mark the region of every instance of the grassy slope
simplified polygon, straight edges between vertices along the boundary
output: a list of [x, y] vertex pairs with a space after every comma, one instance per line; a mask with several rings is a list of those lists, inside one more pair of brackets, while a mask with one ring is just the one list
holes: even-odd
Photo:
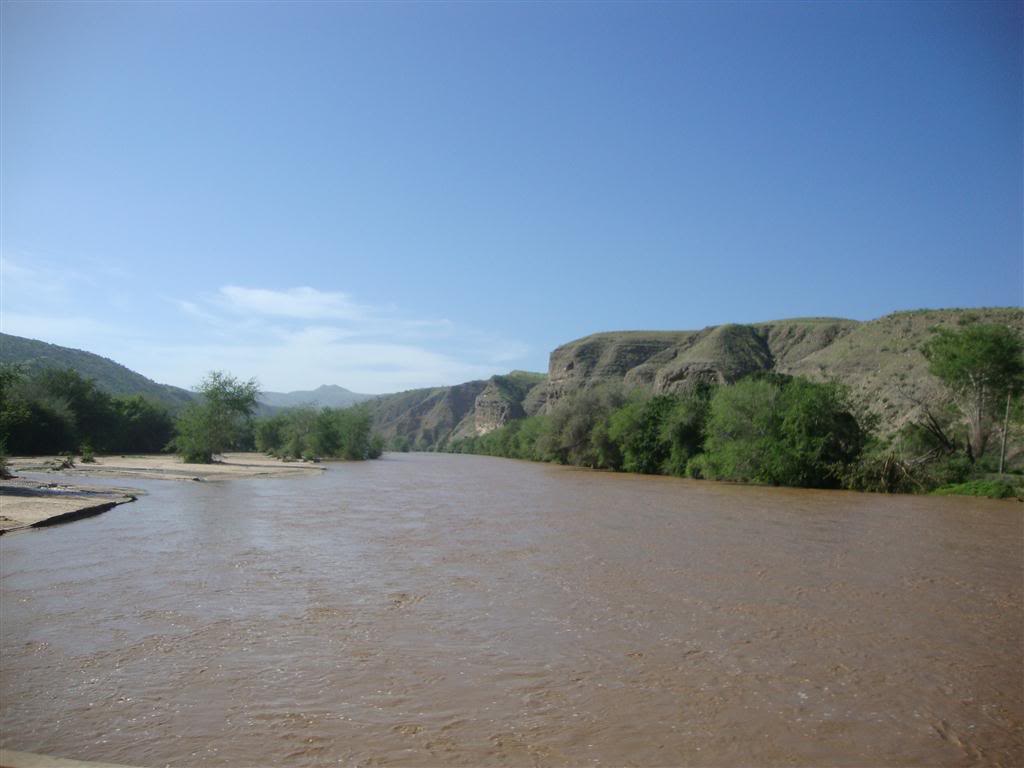
[[921, 310], [896, 313], [861, 324], [828, 346], [780, 368], [783, 372], [819, 380], [838, 380], [850, 387], [856, 399], [867, 408], [881, 416], [883, 432], [893, 430], [917, 414], [914, 399], [924, 399], [942, 393], [941, 384], [928, 373], [928, 365], [920, 349], [932, 335], [932, 329], [937, 327], [958, 328], [964, 323], [973, 321], [1006, 325], [1024, 333], [1024, 311], [1014, 308]]
[[7, 334], [0, 334], [0, 363], [13, 363], [24, 364], [29, 371], [50, 368], [71, 368], [86, 377], [94, 379], [100, 389], [114, 395], [129, 395], [140, 394], [163, 404], [173, 411], [179, 409], [193, 400], [193, 393], [176, 387], [157, 383], [111, 360], [92, 353]]

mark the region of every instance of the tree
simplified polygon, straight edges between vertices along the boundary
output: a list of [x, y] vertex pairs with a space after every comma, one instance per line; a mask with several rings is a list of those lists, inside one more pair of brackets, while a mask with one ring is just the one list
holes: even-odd
[[705, 430], [713, 389], [711, 385], [699, 384], [677, 398], [676, 403], [662, 423], [661, 427], [662, 439], [668, 444], [669, 454], [664, 463], [664, 471], [669, 474], [685, 477], [689, 460], [702, 452], [705, 435]]
[[967, 452], [972, 461], [978, 460], [984, 453], [1000, 408], [1014, 392], [1020, 392], [1024, 384], [1024, 344], [1018, 334], [1008, 326], [992, 324], [974, 324], [961, 330], [939, 329], [922, 349], [929, 362], [929, 371], [947, 386], [968, 427]]
[[612, 441], [620, 447], [624, 471], [651, 474], [659, 473], [670, 454], [671, 445], [663, 426], [677, 404], [676, 398], [668, 395], [660, 395], [644, 400], [633, 400], [612, 414], [609, 423], [608, 434]]
[[174, 422], [163, 405], [152, 401], [141, 395], [113, 397], [113, 405], [119, 416], [119, 435], [115, 443], [116, 449], [121, 451], [142, 452], [160, 452], [172, 438], [174, 433]]
[[[600, 448], [607, 431], [606, 423], [611, 413], [623, 405], [627, 401], [620, 387], [608, 385], [579, 391], [560, 399], [552, 409], [544, 423], [544, 430], [537, 440], [536, 451], [540, 458], [566, 464], [591, 467], [606, 466]], [[595, 445], [595, 436], [600, 439]]]
[[844, 469], [860, 457], [867, 435], [853, 414], [847, 392], [837, 384], [781, 377], [750, 377], [730, 386], [718, 388], [711, 401], [705, 446], [705, 464], [713, 476], [724, 479], [745, 480], [797, 487], [835, 487], [839, 485]]
[[223, 372], [213, 371], [198, 385], [201, 401], [191, 405], [182, 412], [177, 422], [178, 434], [174, 442], [174, 448], [186, 461], [200, 463], [212, 463], [214, 457], [237, 445], [247, 432], [259, 392], [259, 386], [254, 378], [243, 382]]

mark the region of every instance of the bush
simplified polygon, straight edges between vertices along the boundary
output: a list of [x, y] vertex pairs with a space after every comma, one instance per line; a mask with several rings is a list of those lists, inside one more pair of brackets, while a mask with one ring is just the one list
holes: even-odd
[[254, 410], [259, 389], [255, 380], [241, 381], [225, 373], [213, 370], [200, 384], [198, 388], [202, 399], [186, 408], [179, 417], [177, 425], [178, 434], [173, 443], [174, 450], [186, 461], [193, 463], [211, 463], [215, 456], [233, 448], [241, 448], [250, 438], [249, 431], [251, 415]]
[[372, 432], [372, 418], [368, 410], [359, 406], [342, 409], [302, 407], [288, 410], [273, 417], [257, 421], [254, 427], [255, 443], [258, 450], [286, 459], [307, 458], [343, 458], [351, 460], [361, 460], [380, 457], [384, 448], [384, 440]]
[[1012, 484], [1001, 480], [975, 480], [962, 483], [945, 485], [931, 492], [935, 495], [955, 495], [985, 497], [997, 499], [1013, 498], [1018, 495], [1018, 491]]
[[702, 479], [707, 477], [707, 457], [703, 454], [699, 454], [689, 459], [685, 466], [685, 475], [692, 479]]
[[777, 377], [752, 377], [717, 390], [712, 398], [708, 420], [704, 470], [708, 476], [723, 479], [760, 482], [799, 487], [840, 487], [846, 468], [860, 457], [867, 437], [853, 414], [846, 391], [838, 385]]

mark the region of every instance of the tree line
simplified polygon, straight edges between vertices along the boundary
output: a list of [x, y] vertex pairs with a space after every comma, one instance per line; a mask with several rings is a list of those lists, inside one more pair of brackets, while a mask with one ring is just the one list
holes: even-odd
[[104, 452], [117, 453], [162, 451], [175, 435], [174, 419], [163, 406], [139, 395], [113, 396], [97, 388], [95, 382], [70, 369], [44, 369], [29, 373], [19, 365], [0, 365], [0, 441], [7, 452], [27, 455]]
[[577, 391], [555, 403], [549, 412], [512, 422], [488, 434], [454, 442], [446, 450], [561, 463], [612, 470], [792, 486], [898, 492], [922, 492], [944, 487], [988, 495], [1013, 494], [1012, 484], [991, 481], [992, 472], [1003, 473], [1007, 436], [1024, 423], [1021, 392], [1024, 387], [1024, 345], [1017, 334], [1006, 326], [977, 324], [958, 330], [938, 329], [923, 349], [931, 373], [946, 386], [942, 395], [929, 401], [916, 400], [916, 414], [892, 435], [879, 435], [877, 418], [856, 405], [844, 385], [762, 372], [725, 385], [695, 384], [682, 393], [657, 395], [610, 385]]
[[91, 458], [94, 453], [140, 453], [175, 452], [188, 462], [210, 463], [226, 451], [257, 449], [285, 459], [344, 458], [352, 461], [380, 457], [383, 441], [373, 433], [371, 416], [365, 408], [325, 409], [294, 408], [264, 419], [254, 418], [259, 388], [255, 380], [242, 381], [224, 372], [213, 371], [200, 382], [197, 399], [174, 416], [164, 406], [141, 395], [113, 396], [97, 388], [95, 381], [69, 369], [45, 369], [29, 373], [20, 365], [0, 365], [0, 453], [23, 455], [70, 454]]

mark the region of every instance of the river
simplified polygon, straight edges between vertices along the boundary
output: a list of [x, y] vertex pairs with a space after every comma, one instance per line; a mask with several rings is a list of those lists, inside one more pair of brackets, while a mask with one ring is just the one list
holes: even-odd
[[333, 464], [316, 477], [211, 482], [131, 481], [149, 495], [94, 518], [0, 538], [0, 745], [10, 749], [143, 766], [700, 765], [1024, 765], [1024, 504], [959, 498], [907, 497], [755, 487], [605, 473], [475, 456], [388, 453], [381, 461]]

